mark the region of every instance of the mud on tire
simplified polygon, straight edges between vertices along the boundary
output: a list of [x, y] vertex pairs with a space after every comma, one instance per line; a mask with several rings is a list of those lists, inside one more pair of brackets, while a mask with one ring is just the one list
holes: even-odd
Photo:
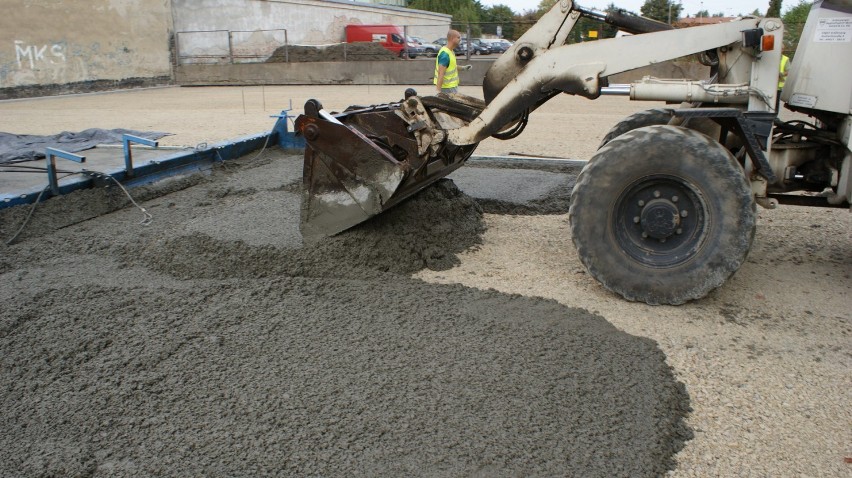
[[569, 218], [574, 242], [581, 260], [589, 272], [608, 289], [628, 299], [653, 304], [679, 304], [702, 297], [723, 283], [743, 264], [753, 241], [756, 221], [752, 193], [741, 167], [723, 146], [706, 136], [686, 128], [666, 125], [639, 128], [620, 135], [598, 151], [578, 177], [572, 196]]
[[599, 149], [617, 137], [625, 133], [645, 126], [662, 125], [668, 124], [673, 115], [673, 108], [656, 108], [638, 112], [626, 117], [609, 130], [602, 140]]
[[[598, 150], [617, 137], [627, 132], [643, 127], [657, 125], [667, 125], [672, 120], [674, 108], [656, 108], [638, 112], [626, 117], [609, 130], [602, 140]], [[697, 131], [713, 138], [718, 137], [720, 129], [718, 124], [708, 118], [692, 118], [679, 125]], [[742, 144], [741, 140], [733, 134], [729, 134], [726, 141], [726, 147], [730, 150], [734, 150]]]

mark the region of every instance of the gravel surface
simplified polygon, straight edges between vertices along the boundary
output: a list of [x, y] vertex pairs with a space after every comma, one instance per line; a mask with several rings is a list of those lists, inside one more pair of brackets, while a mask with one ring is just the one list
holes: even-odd
[[[295, 231], [299, 198], [293, 184], [301, 159], [270, 152], [257, 162], [237, 161], [208, 175], [165, 183], [160, 197], [153, 186], [137, 192], [150, 198], [144, 205], [155, 217], [150, 227], [137, 226], [138, 210], [127, 208], [95, 217], [74, 214], [96, 203], [123, 204], [116, 194], [91, 191], [46, 201], [20, 243], [2, 249], [0, 336], [0, 410], [5, 432], [0, 439], [0, 475], [11, 476], [250, 476], [267, 475], [516, 476], [521, 475], [656, 476], [675, 466], [672, 457], [692, 435], [683, 422], [691, 404], [654, 341], [621, 332], [599, 315], [548, 300], [448, 284], [431, 284], [409, 277], [417, 270], [449, 271], [461, 266], [457, 254], [478, 248], [485, 231], [481, 207], [446, 179], [404, 204], [348, 232], [311, 247], [303, 246]], [[26, 207], [0, 213], [3, 234], [17, 225]], [[502, 178], [505, 170], [480, 170]]]
[[[160, 140], [160, 145], [193, 147], [200, 143], [213, 143], [270, 130], [274, 122], [270, 115], [292, 107], [291, 116], [300, 114], [306, 101], [313, 98], [318, 99], [329, 111], [341, 111], [353, 104], [375, 104], [400, 101], [409, 85], [289, 85], [284, 86], [230, 87], [177, 87], [9, 101], [0, 101], [0, 131], [13, 131], [23, 134], [55, 134], [65, 130], [98, 127], [164, 131], [174, 134]], [[605, 96], [593, 101], [579, 97], [560, 95], [536, 110], [523, 134], [509, 142], [488, 138], [477, 147], [476, 154], [491, 155], [505, 155], [511, 152], [583, 159], [591, 157], [606, 132], [621, 119], [637, 111], [666, 105], [660, 102], [630, 102], [626, 98]], [[482, 87], [466, 86], [463, 72], [460, 93], [482, 98]], [[424, 85], [414, 85], [415, 89], [422, 92]]]

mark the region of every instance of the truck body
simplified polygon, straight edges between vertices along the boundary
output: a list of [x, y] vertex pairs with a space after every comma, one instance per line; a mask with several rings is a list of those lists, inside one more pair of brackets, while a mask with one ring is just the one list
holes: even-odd
[[378, 43], [388, 50], [399, 56], [404, 56], [407, 49], [410, 55], [416, 55], [416, 49], [409, 45], [406, 45], [404, 31], [402, 27], [394, 25], [371, 25], [351, 24], [345, 26], [346, 43], [367, 42]]

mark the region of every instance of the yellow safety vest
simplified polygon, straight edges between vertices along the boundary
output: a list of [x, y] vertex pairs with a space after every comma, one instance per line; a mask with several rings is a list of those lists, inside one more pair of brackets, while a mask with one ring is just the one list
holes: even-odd
[[439, 66], [438, 59], [440, 56], [441, 52], [447, 52], [450, 58], [450, 62], [444, 74], [443, 81], [441, 88], [453, 88], [459, 86], [459, 81], [456, 58], [452, 50], [444, 46], [439, 50], [436, 60], [433, 80], [433, 84], [437, 85], [439, 73]]
[[779, 75], [778, 90], [783, 89], [787, 75], [787, 71], [789, 59], [786, 55], [782, 55], [782, 57], [779, 68]]

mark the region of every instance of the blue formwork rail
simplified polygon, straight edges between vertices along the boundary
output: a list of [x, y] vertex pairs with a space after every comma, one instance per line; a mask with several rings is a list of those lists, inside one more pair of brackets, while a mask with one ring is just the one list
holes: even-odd
[[[304, 138], [295, 134], [290, 128], [288, 123], [292, 123], [291, 109], [282, 110], [280, 115], [275, 115], [276, 121], [271, 131], [244, 137], [203, 148], [183, 151], [136, 166], [132, 165], [131, 154], [129, 150], [131, 142], [135, 142], [155, 146], [133, 138], [124, 141], [124, 168], [105, 173], [122, 183], [131, 186], [150, 183], [166, 177], [209, 168], [212, 163], [238, 158], [273, 144], [286, 151], [301, 151], [305, 148]], [[74, 180], [61, 185], [48, 179], [49, 191], [39, 190], [26, 192], [0, 200], [0, 209], [35, 202], [40, 195], [63, 195], [74, 191], [94, 187], [97, 179], [87, 174], [81, 174]], [[49, 151], [52, 155], [69, 159], [70, 153], [54, 150]]]

